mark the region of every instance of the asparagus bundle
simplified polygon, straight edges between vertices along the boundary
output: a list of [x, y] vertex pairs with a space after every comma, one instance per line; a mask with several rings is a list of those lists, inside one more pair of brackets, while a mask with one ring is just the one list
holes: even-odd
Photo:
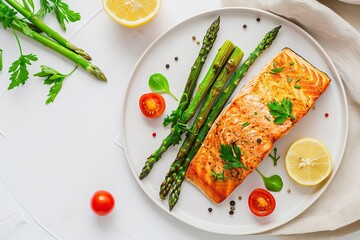
[[[54, 11], [61, 27], [65, 30], [65, 22], [74, 22], [80, 20], [80, 14], [70, 9], [68, 5], [62, 0], [40, 0], [41, 8], [36, 14], [33, 0], [23, 0], [22, 4], [15, 0], [0, 0], [0, 21], [4, 29], [11, 29], [19, 47], [20, 57], [12, 63], [9, 68], [10, 78], [9, 90], [24, 84], [29, 78], [29, 72], [27, 68], [33, 62], [38, 60], [37, 56], [33, 54], [24, 54], [22, 47], [16, 32], [17, 31], [51, 49], [59, 53], [75, 63], [76, 65], [81, 67], [99, 80], [106, 81], [106, 77], [100, 69], [88, 61], [92, 58], [83, 50], [75, 46], [39, 19], [49, 12]], [[69, 74], [62, 74], [47, 66], [42, 66], [42, 69], [53, 70], [45, 72], [40, 72], [35, 76], [47, 76], [44, 83], [48, 85], [53, 85], [50, 89], [48, 96], [47, 104], [53, 101], [60, 90], [63, 80], [70, 75], [73, 71]], [[20, 17], [19, 12], [24, 18]]]
[[28, 20], [37, 28], [51, 38], [66, 48], [73, 51], [78, 54], [84, 58], [91, 61], [91, 57], [84, 50], [77, 47], [71, 43], [43, 22], [42, 21], [39, 17], [35, 15], [15, 0], [6, 0], [6, 2], [10, 5], [17, 11], [20, 13]]
[[241, 80], [245, 75], [250, 67], [260, 55], [262, 53], [270, 46], [276, 37], [281, 27], [282, 26], [278, 26], [273, 29], [265, 35], [263, 39], [239, 68], [231, 79], [229, 83], [213, 106], [203, 126], [200, 130], [195, 139], [189, 151], [177, 173], [175, 179], [173, 179], [171, 185], [170, 189], [169, 206], [170, 211], [174, 208], [179, 198], [181, 190], [181, 185], [185, 177], [186, 172], [191, 161], [197, 152], [211, 127], [236, 88]]
[[181, 147], [175, 160], [171, 166], [166, 176], [164, 181], [161, 185], [159, 194], [161, 199], [165, 199], [167, 195], [171, 185], [172, 179], [175, 178], [177, 172], [181, 165], [183, 160], [187, 153], [200, 128], [201, 128], [205, 121], [214, 103], [224, 86], [227, 80], [235, 70], [240, 62], [243, 56], [243, 52], [240, 48], [236, 47], [235, 48], [225, 65], [223, 67], [220, 73], [211, 88], [199, 112], [196, 117], [194, 122], [186, 138]]
[[218, 18], [214, 20], [208, 29], [204, 37], [202, 42], [202, 46], [194, 63], [191, 68], [184, 90], [182, 94], [177, 109], [173, 110], [171, 114], [165, 118], [163, 123], [166, 127], [170, 122], [172, 127], [175, 125], [182, 114], [188, 106], [190, 102], [192, 96], [197, 83], [197, 80], [199, 76], [203, 66], [212, 47], [216, 39], [220, 26], [220, 16]]
[[196, 92], [194, 97], [186, 110], [181, 116], [177, 123], [172, 127], [170, 133], [162, 142], [159, 148], [157, 149], [148, 157], [140, 174], [139, 177], [141, 179], [145, 178], [149, 173], [153, 167], [155, 163], [159, 160], [164, 152], [172, 145], [178, 144], [180, 142], [182, 133], [187, 130], [186, 125], [194, 115], [201, 102], [215, 80], [223, 66], [234, 49], [235, 48], [234, 44], [227, 39], [219, 50], [212, 63], [208, 70], [207, 74], [201, 82]]

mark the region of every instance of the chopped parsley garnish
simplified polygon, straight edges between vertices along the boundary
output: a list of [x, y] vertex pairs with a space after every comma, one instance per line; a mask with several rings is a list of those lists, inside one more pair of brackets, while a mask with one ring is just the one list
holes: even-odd
[[294, 85], [294, 88], [299, 89], [301, 89], [301, 86], [297, 85]]
[[269, 103], [268, 106], [270, 110], [271, 115], [275, 118], [274, 120], [275, 124], [281, 124], [289, 117], [293, 119], [296, 119], [294, 115], [292, 115], [292, 103], [289, 98], [286, 98], [281, 101], [281, 104], [278, 102], [274, 100], [274, 101]]
[[273, 156], [270, 152], [269, 157], [273, 160], [274, 166], [277, 166], [277, 161], [279, 160], [280, 156], [277, 156], [277, 149], [276, 146], [273, 150], [274, 152]]
[[281, 72], [283, 70], [284, 66], [280, 67], [271, 69], [270, 73], [273, 74], [275, 74]]
[[250, 124], [248, 121], [242, 124], [242, 128], [244, 128]]
[[220, 180], [224, 182], [226, 178], [224, 175], [224, 171], [217, 173], [215, 171], [211, 170], [211, 175], [213, 176], [213, 180], [215, 181]]
[[271, 119], [267, 116], [266, 115], [263, 117], [269, 121], [271, 121]]
[[287, 81], [289, 82], [287, 83], [291, 83], [292, 81], [292, 77], [289, 77]]
[[290, 62], [290, 66], [291, 66], [295, 64], [292, 60], [292, 62]]
[[241, 154], [240, 149], [237, 145], [221, 144], [220, 149], [220, 158], [225, 161], [226, 164], [225, 164], [224, 168], [226, 169], [239, 168], [243, 168], [248, 169], [241, 161]]

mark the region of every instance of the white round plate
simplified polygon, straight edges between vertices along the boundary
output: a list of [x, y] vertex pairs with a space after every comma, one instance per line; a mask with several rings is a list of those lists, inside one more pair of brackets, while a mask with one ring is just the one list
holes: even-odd
[[[244, 8], [226, 8], [197, 15], [179, 24], [158, 38], [143, 54], [134, 69], [125, 97], [123, 112], [123, 138], [126, 155], [130, 168], [139, 184], [148, 197], [162, 209], [180, 220], [197, 228], [212, 232], [237, 235], [259, 233], [278, 227], [295, 218], [315, 202], [331, 182], [341, 162], [347, 138], [348, 126], [348, 113], [344, 89], [337, 71], [327, 55], [317, 42], [303, 30], [289, 21], [264, 11]], [[138, 176], [147, 158], [160, 144], [163, 138], [168, 135], [170, 128], [162, 125], [163, 118], [176, 108], [178, 103], [167, 94], [163, 94], [167, 105], [164, 115], [156, 119], [150, 119], [143, 116], [138, 105], [138, 101], [141, 95], [150, 91], [148, 84], [149, 75], [160, 72], [168, 78], [171, 90], [176, 96], [180, 97], [192, 65], [197, 55], [201, 45], [192, 40], [192, 35], [202, 40], [208, 27], [219, 15], [221, 19], [220, 29], [217, 38], [200, 76], [199, 81], [203, 78], [218, 49], [226, 39], [231, 40], [245, 52], [243, 62], [248, 55], [258, 44], [266, 33], [278, 25], [282, 27], [276, 39], [268, 50], [261, 55], [250, 69], [236, 90], [236, 92], [252, 77], [258, 73], [263, 67], [285, 47], [289, 47], [306, 59], [319, 69], [327, 73], [332, 81], [325, 93], [321, 96], [315, 104], [316, 108], [311, 110], [289, 134], [275, 144], [281, 157], [277, 166], [273, 165], [271, 158], [265, 158], [258, 168], [266, 176], [277, 174], [282, 177], [284, 184], [282, 191], [273, 193], [277, 203], [275, 211], [267, 217], [256, 217], [249, 210], [247, 200], [251, 191], [258, 187], [265, 187], [259, 174], [255, 172], [249, 175], [245, 181], [223, 202], [217, 205], [208, 200], [200, 191], [187, 181], [183, 182], [180, 198], [174, 209], [170, 212], [166, 201], [161, 201], [158, 195], [159, 187], [163, 180], [171, 163], [176, 155], [179, 146], [172, 146], [155, 165], [153, 169], [145, 179], [139, 180]], [[303, 137], [312, 137], [322, 140], [328, 147], [333, 158], [333, 172], [330, 178], [323, 184], [313, 187], [300, 186], [289, 178], [284, 167], [284, 158], [287, 150], [292, 142]], [[233, 199], [236, 203], [234, 216], [229, 214], [230, 206], [229, 201]], [[330, 114], [328, 118], [324, 116], [326, 112]], [[210, 206], [214, 211], [208, 212]], [[166, 64], [171, 65], [167, 70]], [[155, 131], [156, 137], [151, 136]], [[173, 60], [178, 56], [178, 61]], [[243, 28], [244, 23], [247, 27]]]

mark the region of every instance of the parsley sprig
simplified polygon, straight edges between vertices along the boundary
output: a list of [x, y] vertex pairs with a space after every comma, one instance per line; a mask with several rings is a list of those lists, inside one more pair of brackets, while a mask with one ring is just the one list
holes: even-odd
[[55, 99], [62, 87], [62, 86], [64, 79], [71, 75], [77, 68], [77, 65], [70, 73], [66, 74], [63, 74], [52, 68], [44, 65], [41, 66], [41, 71], [33, 75], [36, 76], [41, 77], [45, 77], [44, 84], [48, 85], [52, 85], [47, 96], [48, 96], [48, 99], [46, 100], [46, 104], [52, 103]]
[[225, 144], [221, 144], [220, 149], [220, 158], [225, 161], [226, 164], [224, 166], [225, 169], [239, 168], [243, 168], [248, 169], [241, 161], [241, 153], [240, 149], [237, 145], [233, 144], [234, 145]]
[[42, 18], [48, 13], [54, 12], [59, 23], [61, 27], [65, 32], [66, 28], [65, 22], [66, 23], [75, 22], [80, 20], [81, 18], [80, 14], [71, 9], [70, 8], [66, 3], [61, 0], [40, 0], [40, 4], [41, 6], [39, 10], [36, 14], [38, 17]]
[[[8, 71], [11, 75], [10, 76], [10, 83], [8, 87], [9, 91], [10, 90], [21, 85], [24, 85], [29, 78], [29, 72], [27, 68], [30, 65], [34, 62], [38, 60], [37, 56], [31, 53], [29, 54], [24, 54], [22, 48], [21, 44], [17, 35], [13, 28], [10, 26], [11, 29], [14, 35], [18, 45], [20, 55], [18, 59], [14, 61], [10, 67], [9, 67]], [[10, 19], [10, 15], [8, 15], [9, 20]], [[8, 27], [8, 25], [7, 25], [3, 27]]]
[[292, 113], [292, 103], [289, 98], [286, 98], [281, 101], [281, 104], [275, 100], [269, 103], [268, 106], [270, 110], [271, 115], [275, 118], [274, 120], [275, 124], [281, 124], [289, 117], [293, 119], [296, 119], [294, 115]]

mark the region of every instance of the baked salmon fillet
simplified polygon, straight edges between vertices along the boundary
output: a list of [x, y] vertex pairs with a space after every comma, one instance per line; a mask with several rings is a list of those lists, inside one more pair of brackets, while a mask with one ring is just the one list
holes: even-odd
[[[274, 145], [275, 141], [286, 135], [295, 125], [312, 107], [314, 103], [326, 89], [329, 85], [331, 80], [325, 73], [319, 70], [289, 48], [284, 48], [259, 74], [254, 77], [242, 88], [220, 114], [208, 133], [199, 150], [193, 159], [186, 173], [186, 179], [198, 188], [211, 200], [216, 203], [220, 203], [230, 195], [261, 162], [270, 152]], [[220, 157], [220, 149], [222, 145], [236, 145], [241, 151], [240, 161], [247, 167], [233, 168], [226, 167], [226, 162]], [[277, 102], [280, 106], [285, 100], [292, 105], [291, 116], [286, 117], [283, 122], [274, 121], [278, 116], [271, 114], [269, 104]], [[221, 174], [221, 179], [215, 177], [214, 174]]]

